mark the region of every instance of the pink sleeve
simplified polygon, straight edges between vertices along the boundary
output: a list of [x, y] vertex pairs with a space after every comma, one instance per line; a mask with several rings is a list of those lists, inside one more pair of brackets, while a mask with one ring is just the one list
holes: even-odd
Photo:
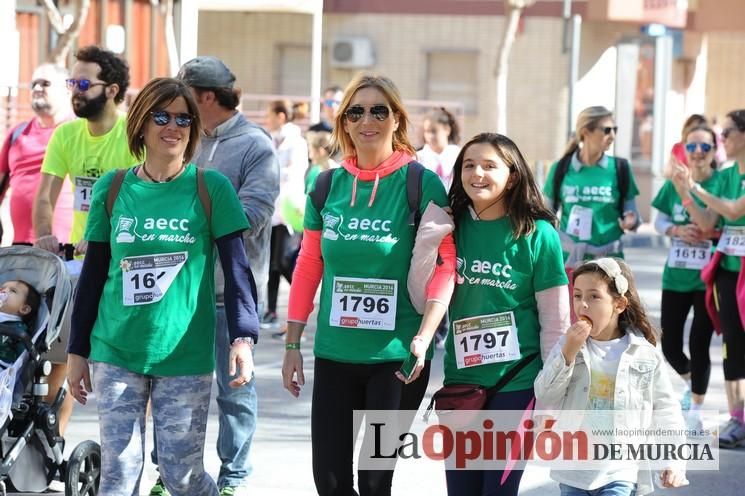
[[14, 131], [13, 129], [6, 137], [0, 150], [0, 173], [6, 174], [9, 173], [9, 156], [10, 146], [12, 139], [12, 135]]
[[448, 306], [454, 289], [455, 275], [456, 250], [454, 240], [451, 233], [444, 237], [438, 249], [439, 258], [443, 261], [441, 264], [436, 265], [432, 278], [426, 288], [427, 301], [438, 301]]
[[304, 229], [301, 247], [293, 274], [289, 297], [288, 310], [288, 321], [307, 323], [308, 317], [313, 310], [313, 302], [317, 288], [323, 277], [323, 262], [321, 254], [321, 231]]

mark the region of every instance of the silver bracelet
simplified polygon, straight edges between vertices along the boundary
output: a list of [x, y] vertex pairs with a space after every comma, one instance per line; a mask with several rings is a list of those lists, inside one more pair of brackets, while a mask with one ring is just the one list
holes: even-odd
[[234, 346], [238, 344], [248, 344], [251, 349], [253, 349], [255, 345], [255, 340], [251, 337], [238, 337], [232, 341], [231, 346]]

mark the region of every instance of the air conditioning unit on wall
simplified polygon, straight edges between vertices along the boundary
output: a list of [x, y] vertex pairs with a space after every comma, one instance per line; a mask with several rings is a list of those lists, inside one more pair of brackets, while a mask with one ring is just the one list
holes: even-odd
[[364, 68], [373, 66], [375, 63], [375, 56], [373, 44], [370, 38], [350, 36], [339, 36], [332, 41], [330, 65], [336, 68]]

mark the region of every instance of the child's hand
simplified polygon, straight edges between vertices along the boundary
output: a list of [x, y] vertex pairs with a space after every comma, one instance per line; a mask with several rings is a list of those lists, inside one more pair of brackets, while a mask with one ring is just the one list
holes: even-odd
[[562, 350], [563, 355], [567, 365], [570, 365], [574, 360], [577, 354], [589, 336], [592, 326], [588, 321], [590, 320], [585, 317], [581, 317], [579, 320], [570, 326], [566, 333], [566, 340]]
[[686, 477], [684, 471], [677, 470], [671, 469], [665, 469], [660, 475], [660, 480], [662, 487], [667, 488], [675, 488], [689, 485], [689, 482]]

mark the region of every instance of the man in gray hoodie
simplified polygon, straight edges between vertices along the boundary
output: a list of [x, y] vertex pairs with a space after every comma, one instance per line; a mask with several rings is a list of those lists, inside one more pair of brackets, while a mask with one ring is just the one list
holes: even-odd
[[[276, 198], [279, 193], [279, 167], [269, 135], [260, 127], [247, 119], [237, 110], [240, 100], [240, 90], [234, 87], [235, 77], [226, 65], [216, 57], [202, 56], [186, 62], [181, 68], [177, 76], [191, 88], [197, 101], [204, 131], [199, 149], [194, 159], [197, 166], [217, 170], [228, 177], [236, 190], [250, 225], [244, 236], [245, 248], [259, 294], [257, 300], [261, 306], [265, 300], [269, 264], [271, 221]], [[257, 401], [254, 380], [239, 388], [229, 387], [228, 360], [230, 345], [223, 301], [223, 277], [219, 262], [216, 271], [217, 309], [215, 352], [218, 389], [219, 427], [217, 450], [222, 463], [217, 483], [221, 496], [241, 495], [247, 492], [246, 481], [251, 471], [249, 452], [256, 425]], [[150, 494], [164, 494], [157, 485]]]

